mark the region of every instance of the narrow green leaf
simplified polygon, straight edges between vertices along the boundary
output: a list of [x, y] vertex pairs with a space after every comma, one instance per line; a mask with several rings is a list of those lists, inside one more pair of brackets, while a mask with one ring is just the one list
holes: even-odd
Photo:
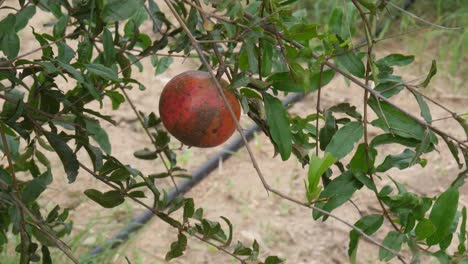
[[295, 24], [286, 32], [286, 36], [291, 39], [293, 39], [297, 41], [305, 41], [309, 40], [318, 36], [317, 29], [318, 25], [316, 24], [305, 24], [299, 23], [301, 24]]
[[183, 217], [184, 221], [186, 221], [193, 216], [193, 215], [195, 211], [195, 207], [194, 202], [192, 198], [188, 198], [190, 199], [186, 199], [184, 204]]
[[53, 133], [44, 131], [44, 135], [45, 135], [48, 141], [59, 157], [62, 163], [68, 178], [69, 183], [74, 182], [78, 173], [79, 164], [76, 156], [71, 149], [63, 139], [59, 136]]
[[407, 149], [405, 149], [401, 154], [395, 155], [388, 155], [385, 159], [376, 169], [377, 172], [384, 172], [394, 167], [399, 169], [401, 170], [409, 167], [413, 164], [417, 163], [421, 163], [421, 161], [418, 157], [416, 160], [414, 160], [415, 156], [415, 152], [411, 150]]
[[331, 112], [340, 113], [344, 113], [348, 115], [349, 116], [353, 117], [358, 120], [360, 120], [362, 119], [362, 115], [357, 111], [356, 106], [353, 106], [348, 103], [340, 103], [328, 109], [327, 110]]
[[291, 131], [289, 125], [288, 114], [280, 100], [266, 93], [263, 94], [264, 99], [267, 121], [271, 135], [272, 139], [278, 148], [282, 159], [286, 160], [289, 158], [292, 151], [292, 136]]
[[247, 58], [249, 67], [249, 71], [252, 73], [257, 73], [258, 71], [258, 62], [259, 64], [257, 57], [257, 50], [253, 39], [249, 38], [246, 38], [244, 42], [244, 46], [248, 57]]
[[462, 221], [460, 226], [460, 230], [458, 238], [459, 239], [458, 252], [461, 256], [462, 255], [466, 252], [467, 249], [465, 243], [467, 239], [466, 225], [467, 219], [467, 210], [464, 206], [461, 212], [462, 216]]
[[413, 62], [415, 57], [411, 55], [408, 56], [400, 54], [391, 54], [377, 61], [376, 63], [379, 65], [384, 64], [382, 65], [391, 66], [404, 66], [412, 63]]
[[89, 189], [84, 191], [85, 195], [92, 200], [99, 204], [103, 207], [106, 208], [112, 208], [117, 206], [123, 203], [124, 202], [124, 198], [120, 191], [114, 190], [103, 193], [97, 190], [93, 189]]
[[85, 119], [86, 128], [88, 132], [94, 140], [98, 143], [101, 148], [107, 155], [111, 155], [111, 146], [109, 138], [105, 130], [100, 126], [99, 122], [95, 120], [87, 119], [86, 121]]
[[458, 190], [454, 188], [450, 188], [440, 195], [434, 204], [430, 214], [429, 219], [433, 224], [436, 229], [434, 234], [427, 239], [427, 245], [433, 245], [437, 244], [445, 239], [448, 234], [455, 217], [458, 204], [459, 194]]
[[115, 62], [116, 56], [116, 51], [114, 46], [114, 42], [112, 34], [107, 28], [104, 28], [102, 35], [103, 45], [104, 52], [103, 53], [105, 64], [105, 65], [109, 66]]
[[423, 82], [416, 86], [421, 87], [423, 87], [424, 88], [428, 86], [432, 78], [437, 72], [437, 65], [435, 60], [433, 60], [431, 66], [430, 70], [426, 78]]
[[428, 105], [424, 98], [420, 95], [414, 92], [413, 93], [414, 97], [415, 97], [420, 109], [421, 113], [421, 115], [428, 124], [431, 124], [432, 122], [432, 116]]
[[338, 161], [344, 157], [353, 150], [354, 144], [362, 138], [363, 134], [363, 128], [361, 122], [349, 122], [335, 133], [330, 142], [324, 151], [331, 153]]
[[62, 15], [56, 23], [53, 28], [53, 34], [54, 38], [60, 38], [64, 36], [69, 18], [68, 15]]
[[[320, 158], [314, 155], [310, 156], [308, 175], [308, 193], [311, 194], [316, 193], [317, 188], [321, 177], [334, 163], [336, 160], [331, 154], [327, 152], [323, 158]], [[312, 197], [312, 199], [314, 198], [316, 197]]]
[[261, 53], [262, 51], [261, 64], [261, 75], [264, 77], [269, 76], [272, 70], [273, 66], [273, 57], [274, 45], [268, 41], [263, 40], [262, 43], [262, 48]]
[[118, 82], [119, 80], [118, 76], [116, 71], [101, 64], [86, 64], [85, 66], [88, 70], [90, 72], [105, 79], [114, 81]]

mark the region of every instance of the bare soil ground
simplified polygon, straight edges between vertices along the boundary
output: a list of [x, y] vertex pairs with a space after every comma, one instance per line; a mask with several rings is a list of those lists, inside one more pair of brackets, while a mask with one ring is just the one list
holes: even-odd
[[[210, 175], [207, 179], [187, 193], [186, 197], [193, 197], [197, 206], [204, 208], [207, 216], [214, 219], [224, 216], [230, 219], [234, 226], [234, 241], [240, 240], [249, 245], [255, 238], [261, 246], [261, 255], [278, 255], [291, 264], [334, 263], [347, 263], [348, 228], [333, 219], [318, 223], [312, 219], [311, 212], [281, 199], [265, 191], [252, 165], [246, 150], [242, 149]], [[44, 196], [41, 202], [46, 205], [59, 204], [64, 207], [70, 208], [76, 234], [86, 233], [83, 238], [72, 240], [77, 254], [85, 253], [104, 238], [109, 238], [133, 218], [145, 210], [129, 201], [117, 209], [104, 210], [85, 196], [82, 192], [89, 188], [108, 190], [81, 169], [76, 183], [69, 185], [66, 180], [61, 166], [56, 165], [52, 188]], [[148, 146], [150, 142], [136, 121], [129, 105], [125, 103], [118, 111], [111, 111], [108, 100], [104, 109], [94, 109], [112, 115], [118, 123], [117, 127], [103, 123], [112, 143], [112, 154], [125, 163], [139, 169], [145, 174], [163, 171], [161, 162], [142, 161], [133, 157], [133, 152]], [[389, 175], [408, 185], [409, 189], [423, 195], [431, 196], [445, 190], [458, 173], [458, 169], [445, 144], [440, 144], [438, 152], [424, 156], [429, 162], [425, 168], [415, 167], [403, 171], [391, 170], [378, 183], [378, 188], [390, 183]], [[284, 163], [279, 157], [273, 158], [273, 146], [263, 134], [258, 134], [250, 145], [264, 175], [273, 187], [300, 199], [305, 198], [303, 180], [307, 178], [307, 171], [294, 158]], [[112, 257], [107, 259], [106, 263], [127, 263], [125, 256], [133, 263], [166, 263], [164, 257], [176, 235], [176, 231], [159, 220], [153, 219]], [[145, 71], [134, 76], [148, 88], [144, 92], [135, 88], [129, 94], [141, 112], [157, 112], [159, 95], [166, 82], [178, 73], [198, 67], [194, 62], [176, 58], [170, 69], [161, 75], [154, 76], [149, 60], [143, 61]], [[190, 239], [186, 255], [170, 262], [172, 263], [237, 263], [228, 256], [196, 240]], [[362, 90], [352, 85], [348, 87], [342, 78], [338, 77], [323, 90], [322, 106], [326, 108], [340, 102], [350, 102], [361, 106]], [[468, 112], [467, 88], [458, 89], [462, 94], [452, 94], [452, 90], [445, 88], [444, 79], [436, 77], [427, 93], [458, 113]], [[181, 165], [193, 171], [210, 157], [223, 149], [224, 145], [210, 149], [183, 148], [178, 154]], [[364, 214], [380, 211], [372, 192], [361, 191], [352, 198]], [[378, 247], [361, 240], [357, 263], [377, 263]], [[315, 94], [291, 107], [290, 114], [304, 116], [314, 112], [316, 100]], [[352, 223], [360, 218], [359, 212], [349, 203], [334, 211], [336, 215]], [[397, 98], [397, 103], [416, 114], [420, 113], [413, 99], [405, 93]], [[454, 123], [444, 120], [435, 124], [454, 135], [463, 138], [463, 131]], [[377, 46], [383, 56], [391, 51], [406, 52], [396, 47], [397, 41]], [[380, 150], [378, 162], [389, 153], [397, 154], [402, 150], [397, 147], [389, 146]], [[34, 25], [38, 32], [49, 18], [36, 15]], [[38, 46], [32, 37], [22, 45], [22, 53]], [[422, 74], [416, 70], [405, 68], [404, 77], [409, 80]], [[461, 190], [461, 206], [468, 206], [468, 186]], [[447, 113], [431, 105], [434, 118], [446, 117]], [[417, 63], [427, 70], [431, 62], [422, 57]], [[250, 123], [244, 114], [240, 119], [246, 129]], [[376, 237], [381, 239], [390, 228], [383, 228]], [[370, 134], [375, 136], [378, 131], [371, 128]], [[170, 187], [169, 182], [162, 182], [162, 186]], [[433, 258], [424, 263], [437, 263]], [[57, 164], [58, 158], [49, 153]], [[29, 31], [25, 30], [25, 36], [30, 35]], [[179, 147], [175, 141], [173, 146]], [[69, 85], [64, 80], [63, 85]], [[83, 155], [83, 161], [88, 159]]]

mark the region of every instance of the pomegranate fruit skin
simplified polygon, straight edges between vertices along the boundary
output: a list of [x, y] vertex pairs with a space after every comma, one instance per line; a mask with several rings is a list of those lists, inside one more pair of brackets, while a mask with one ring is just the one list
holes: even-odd
[[[209, 73], [201, 71], [187, 71], [176, 76], [169, 81], [164, 88], [160, 97], [159, 108], [160, 117], [168, 132], [184, 144], [190, 146], [205, 148], [217, 146], [225, 142], [234, 132], [236, 128], [235, 123], [216, 86]], [[223, 91], [238, 121], [240, 117], [240, 104], [235, 95], [228, 90]], [[226, 81], [220, 81], [223, 87], [227, 86]]]

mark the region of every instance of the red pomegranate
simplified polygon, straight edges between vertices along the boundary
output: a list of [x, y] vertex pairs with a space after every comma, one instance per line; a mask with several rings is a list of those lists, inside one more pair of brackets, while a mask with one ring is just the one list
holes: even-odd
[[[176, 138], [186, 145], [191, 146], [205, 148], [217, 146], [223, 143], [232, 135], [236, 128], [235, 123], [217, 88], [215, 83], [209, 73], [201, 71], [187, 71], [176, 76], [169, 81], [164, 88], [160, 97], [159, 108], [160, 117], [167, 130]], [[227, 99], [236, 116], [238, 121], [240, 117], [240, 105], [235, 95], [230, 91], [224, 90]], [[221, 81], [222, 87], [227, 88], [227, 82]]]

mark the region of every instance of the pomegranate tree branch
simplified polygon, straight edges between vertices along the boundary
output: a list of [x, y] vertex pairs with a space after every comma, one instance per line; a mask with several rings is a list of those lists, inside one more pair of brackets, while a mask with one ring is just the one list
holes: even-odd
[[213, 69], [209, 63], [197, 41], [183, 20], [177, 12], [174, 7], [170, 0], [164, 0], [166, 4], [169, 8], [189, 38], [194, 48], [199, 55], [200, 59], [203, 64], [207, 69], [215, 84], [222, 99], [229, 111], [231, 116], [235, 122], [236, 128], [240, 134], [252, 161], [252, 163], [260, 179], [266, 190], [268, 190], [269, 186], [262, 173], [259, 166], [257, 161], [249, 145], [244, 132], [238, 121], [234, 112], [225, 95], [222, 87], [216, 76], [213, 72]]

